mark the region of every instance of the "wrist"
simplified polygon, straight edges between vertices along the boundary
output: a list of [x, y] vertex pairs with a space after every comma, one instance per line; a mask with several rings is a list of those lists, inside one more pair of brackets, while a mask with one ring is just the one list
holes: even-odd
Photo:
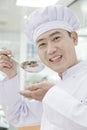
[[17, 72], [13, 74], [12, 73], [8, 75], [7, 74], [8, 79], [10, 79], [16, 76], [17, 74]]

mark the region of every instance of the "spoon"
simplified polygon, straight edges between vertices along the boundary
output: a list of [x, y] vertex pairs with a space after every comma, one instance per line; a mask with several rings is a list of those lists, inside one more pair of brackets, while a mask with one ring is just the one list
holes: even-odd
[[[12, 55], [7, 55], [8, 57], [12, 59], [23, 69], [28, 72], [32, 73], [36, 73], [42, 71], [45, 67], [41, 62], [32, 60], [30, 61], [25, 61], [21, 63], [19, 63], [19, 61]], [[6, 49], [8, 48], [4, 47], [0, 50], [8, 50]]]
[[19, 63], [19, 61], [15, 58], [13, 57], [15, 56], [9, 55], [7, 56], [9, 57], [15, 61], [21, 68], [28, 72], [32, 73], [36, 73], [42, 71], [45, 67], [41, 62], [32, 60], [30, 61], [25, 61], [21, 63]]

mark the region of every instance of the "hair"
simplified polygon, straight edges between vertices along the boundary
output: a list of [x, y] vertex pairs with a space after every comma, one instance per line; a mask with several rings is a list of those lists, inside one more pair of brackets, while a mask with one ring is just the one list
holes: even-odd
[[71, 32], [67, 31], [68, 34], [71, 38]]

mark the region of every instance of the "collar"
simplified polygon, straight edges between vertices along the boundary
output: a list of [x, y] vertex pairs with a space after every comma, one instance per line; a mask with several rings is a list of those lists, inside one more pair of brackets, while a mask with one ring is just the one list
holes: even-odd
[[82, 62], [77, 62], [79, 63], [75, 65], [66, 70], [62, 75], [62, 78], [63, 80], [69, 77], [73, 76], [73, 77], [77, 75], [75, 74], [79, 74], [77, 73], [83, 69], [83, 68], [87, 68], [87, 61], [80, 61]]

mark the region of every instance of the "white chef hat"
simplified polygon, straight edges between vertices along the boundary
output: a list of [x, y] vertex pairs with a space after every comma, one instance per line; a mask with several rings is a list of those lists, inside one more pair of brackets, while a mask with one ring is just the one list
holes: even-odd
[[53, 29], [62, 29], [66, 30], [70, 32], [76, 31], [79, 28], [80, 24], [79, 19], [77, 17], [69, 8], [62, 5], [54, 5], [52, 6], [51, 6], [40, 8], [34, 11], [29, 17], [25, 27], [25, 33], [27, 34], [28, 38], [31, 42], [35, 43], [38, 36], [39, 36], [45, 32]]

